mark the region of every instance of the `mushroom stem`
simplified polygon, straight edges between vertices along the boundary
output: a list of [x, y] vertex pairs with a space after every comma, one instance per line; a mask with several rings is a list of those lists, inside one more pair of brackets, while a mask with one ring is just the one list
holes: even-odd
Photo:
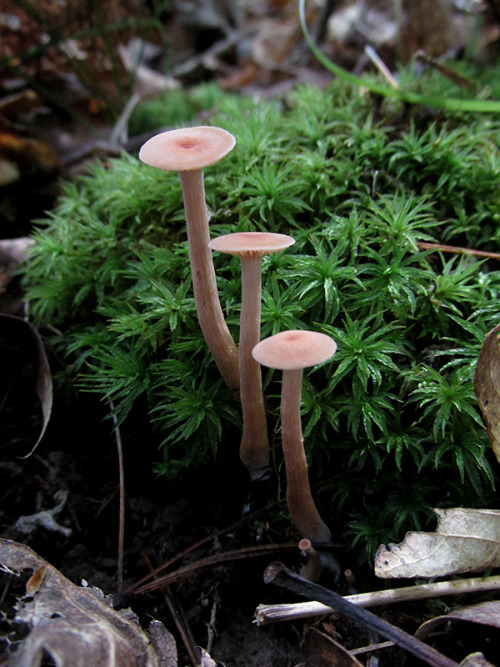
[[269, 466], [269, 449], [266, 414], [262, 390], [262, 377], [260, 365], [253, 357], [252, 350], [258, 343], [260, 339], [261, 295], [261, 278], [262, 256], [258, 255], [242, 255], [240, 259], [242, 272], [242, 293], [239, 348], [240, 380], [240, 392], [242, 408], [243, 424], [242, 437], [240, 447], [240, 458], [248, 470], [252, 480], [262, 479], [267, 473]]
[[327, 542], [331, 540], [331, 532], [321, 518], [312, 497], [309, 483], [307, 462], [304, 449], [300, 410], [303, 369], [283, 369], [281, 409], [282, 435], [282, 444], [285, 461], [287, 483], [286, 498], [289, 511], [295, 525], [304, 537], [316, 542]]
[[315, 582], [319, 581], [321, 574], [321, 559], [319, 554], [312, 545], [310, 539], [304, 538], [297, 544], [302, 553], [307, 558], [307, 562], [300, 568], [300, 575], [304, 578], [310, 581]]
[[229, 388], [237, 390], [239, 386], [238, 350], [225, 321], [218, 295], [212, 254], [208, 246], [210, 239], [205, 195], [203, 169], [179, 172], [184, 202], [193, 288], [200, 327], [216, 363]]

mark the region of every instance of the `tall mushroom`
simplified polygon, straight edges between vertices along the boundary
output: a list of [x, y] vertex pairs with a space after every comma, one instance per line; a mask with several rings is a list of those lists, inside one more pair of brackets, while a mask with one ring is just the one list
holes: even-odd
[[250, 474], [252, 481], [263, 479], [269, 471], [269, 451], [267, 425], [262, 389], [261, 369], [259, 364], [252, 355], [252, 351], [260, 339], [261, 295], [261, 277], [262, 257], [267, 254], [278, 252], [290, 246], [295, 242], [293, 238], [283, 234], [256, 232], [239, 232], [218, 237], [209, 242], [209, 247], [213, 250], [238, 256], [241, 262], [242, 289], [241, 306], [239, 350], [240, 384], [240, 392], [243, 420], [243, 429], [240, 447], [240, 457]]
[[298, 330], [283, 331], [262, 341], [253, 349], [253, 356], [262, 365], [283, 371], [281, 407], [282, 440], [287, 480], [286, 498], [290, 514], [295, 525], [304, 537], [314, 542], [328, 542], [331, 538], [330, 531], [321, 518], [313, 500], [309, 484], [307, 462], [304, 450], [300, 411], [303, 369], [324, 362], [334, 354], [337, 346], [333, 339], [322, 333]]
[[230, 152], [235, 144], [235, 138], [227, 131], [217, 127], [201, 126], [163, 132], [149, 139], [142, 147], [138, 157], [145, 163], [160, 169], [178, 171], [180, 176], [184, 202], [193, 288], [199, 322], [207, 344], [224, 379], [231, 389], [237, 389], [239, 385], [238, 354], [237, 348], [227, 327], [219, 300], [212, 257], [208, 244], [210, 240], [208, 218], [204, 187], [203, 168], [215, 164]]

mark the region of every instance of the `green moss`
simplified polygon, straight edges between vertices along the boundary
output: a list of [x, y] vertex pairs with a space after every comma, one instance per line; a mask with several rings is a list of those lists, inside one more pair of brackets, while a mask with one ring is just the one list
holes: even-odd
[[[493, 262], [420, 251], [419, 241], [439, 241], [486, 250], [496, 248], [500, 239], [500, 122], [487, 116], [432, 114], [373, 99], [336, 80], [324, 91], [303, 85], [282, 100], [256, 102], [218, 93], [204, 121], [224, 127], [236, 136], [237, 146], [221, 163], [205, 171], [212, 234], [251, 229], [276, 231], [292, 235], [297, 243], [288, 251], [264, 259], [262, 336], [289, 328], [310, 328], [330, 334], [339, 342], [335, 358], [305, 375], [303, 419], [312, 477], [336, 478], [322, 500], [330, 499], [330, 523], [355, 532], [355, 539], [370, 549], [380, 534], [393, 539], [406, 529], [425, 524], [429, 505], [485, 503], [493, 484], [489, 446], [473, 391], [473, 370], [484, 334], [498, 323], [499, 267]], [[132, 407], [146, 404], [165, 455], [157, 470], [173, 477], [189, 465], [201, 465], [218, 450], [238, 446], [239, 406], [224, 387], [198, 329], [191, 289], [178, 176], [142, 165], [134, 156], [125, 155], [104, 165], [96, 162], [86, 176], [67, 186], [56, 210], [41, 224], [24, 274], [32, 316], [39, 325], [50, 325], [63, 332], [50, 343], [70, 356], [80, 385], [112, 402], [124, 428]], [[237, 340], [240, 300], [239, 263], [229, 256], [214, 255], [223, 306], [233, 335]], [[280, 374], [263, 373], [271, 426], [278, 424]], [[279, 431], [271, 434], [276, 462], [280, 465]], [[166, 108], [165, 119], [159, 125], [173, 122]]]
[[213, 107], [216, 100], [219, 95], [219, 91], [215, 84], [207, 84], [196, 87], [187, 92], [181, 89], [173, 89], [161, 97], [143, 103], [134, 110], [129, 123], [129, 135], [134, 136], [141, 135], [147, 132], [153, 132], [162, 127], [167, 128], [189, 122], [203, 112], [208, 111]]

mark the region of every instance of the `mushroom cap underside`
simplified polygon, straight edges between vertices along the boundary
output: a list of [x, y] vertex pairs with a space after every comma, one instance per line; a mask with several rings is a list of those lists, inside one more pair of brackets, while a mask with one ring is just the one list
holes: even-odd
[[288, 235], [268, 232], [236, 232], [217, 237], [210, 241], [209, 246], [211, 249], [219, 252], [241, 256], [262, 256], [266, 254], [278, 252], [294, 244], [295, 240]]
[[253, 348], [253, 357], [261, 364], [268, 367], [281, 370], [292, 370], [310, 367], [325, 361], [335, 354], [337, 347], [336, 342], [329, 336], [323, 333], [304, 330], [290, 330], [281, 332], [263, 340]]
[[234, 136], [224, 129], [210, 126], [198, 126], [167, 131], [156, 135], [149, 139], [141, 148], [139, 154], [139, 159], [146, 164], [168, 171], [191, 171], [199, 169], [215, 164], [229, 153], [236, 143]]

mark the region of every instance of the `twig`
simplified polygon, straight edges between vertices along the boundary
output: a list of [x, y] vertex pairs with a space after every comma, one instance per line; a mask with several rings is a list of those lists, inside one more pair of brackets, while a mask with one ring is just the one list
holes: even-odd
[[319, 601], [346, 616], [358, 625], [378, 633], [397, 644], [426, 663], [436, 667], [458, 667], [458, 663], [445, 656], [433, 648], [397, 627], [380, 618], [368, 611], [353, 604], [338, 594], [319, 585], [306, 580], [287, 568], [281, 563], [274, 563], [266, 568], [263, 580], [267, 583], [273, 583], [304, 597]]
[[475, 256], [498, 260], [500, 260], [500, 253], [467, 248], [457, 246], [445, 245], [437, 243], [417, 242], [416, 244], [419, 249], [424, 250], [439, 251], [454, 254], [469, 254]]
[[[371, 592], [345, 596], [344, 599], [357, 606], [365, 608], [375, 606], [392, 604], [407, 601], [420, 600], [444, 596], [486, 591], [500, 588], [500, 575], [485, 578], [481, 577], [451, 581], [446, 581]], [[263, 625], [283, 621], [288, 621], [331, 613], [333, 608], [316, 601], [302, 603], [271, 605], [259, 605], [256, 611], [256, 621], [258, 625]]]
[[399, 89], [399, 84], [392, 74], [389, 69], [380, 57], [376, 52], [374, 48], [367, 44], [364, 49], [365, 53], [373, 64], [384, 77], [391, 86], [395, 89]]
[[119, 594], [123, 591], [124, 548], [125, 512], [125, 483], [124, 472], [123, 451], [120, 430], [119, 431], [118, 423], [113, 404], [110, 404], [113, 419], [115, 439], [117, 448], [117, 453], [119, 477], [119, 516], [118, 539], [118, 553], [117, 576], [117, 588]]
[[473, 90], [476, 88], [476, 84], [470, 79], [457, 72], [448, 66], [440, 62], [434, 58], [426, 54], [422, 49], [414, 53], [414, 58], [425, 63], [432, 68], [436, 70], [456, 85], [469, 90]]
[[355, 649], [350, 649], [351, 655], [355, 656], [362, 655], [368, 653], [372, 653], [376, 651], [394, 646], [394, 642], [390, 641], [385, 641], [387, 642], [382, 642], [370, 644], [366, 646]]

